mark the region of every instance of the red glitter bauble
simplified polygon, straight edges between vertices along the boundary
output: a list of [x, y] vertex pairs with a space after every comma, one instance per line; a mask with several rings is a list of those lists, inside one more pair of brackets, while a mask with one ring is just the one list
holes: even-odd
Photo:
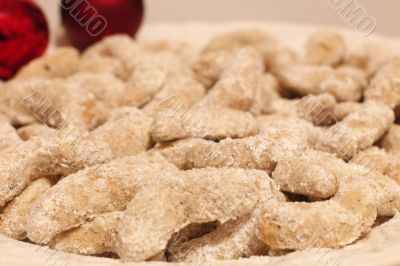
[[47, 22], [42, 12], [36, 4], [30, 0], [0, 0], [0, 79], [6, 79], [11, 78], [19, 69], [19, 68], [33, 59], [43, 54], [46, 49], [48, 42], [48, 29]]
[[70, 40], [75, 47], [82, 49], [99, 40], [106, 36], [118, 33], [125, 33], [131, 35], [135, 35], [141, 24], [143, 17], [143, 0], [61, 0], [61, 7], [62, 21]]

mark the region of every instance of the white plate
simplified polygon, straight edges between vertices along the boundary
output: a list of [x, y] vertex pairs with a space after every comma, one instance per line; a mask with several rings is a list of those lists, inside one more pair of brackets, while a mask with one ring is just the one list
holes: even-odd
[[[400, 266], [400, 216], [397, 216], [388, 222], [372, 230], [366, 238], [341, 250], [315, 249], [292, 253], [286, 256], [278, 257], [257, 257], [232, 261], [222, 261], [203, 265], [233, 265], [310, 266], [391, 266]], [[314, 25], [305, 25], [265, 22], [244, 22], [210, 23], [194, 22], [190, 23], [148, 25], [144, 26], [139, 35], [139, 40], [148, 41], [164, 39], [173, 40], [179, 40], [191, 43], [194, 47], [199, 48], [211, 37], [222, 32], [250, 28], [257, 28], [271, 33], [291, 48], [300, 51], [305, 41], [309, 35], [319, 29], [326, 29], [326, 27]], [[20, 266], [24, 265], [39, 266], [72, 266], [95, 265], [99, 266], [112, 265], [122, 265], [126, 266], [137, 265], [152, 265], [156, 266], [167, 265], [184, 265], [180, 264], [157, 262], [135, 263], [123, 263], [118, 260], [103, 258], [83, 256], [54, 251], [47, 248], [26, 243], [3, 237], [0, 237], [0, 265], [9, 266]], [[371, 42], [384, 45], [386, 51], [390, 51], [396, 54], [400, 54], [400, 40], [398, 39], [375, 35], [364, 37], [351, 29], [331, 28], [342, 33], [349, 47], [354, 48], [366, 42]]]

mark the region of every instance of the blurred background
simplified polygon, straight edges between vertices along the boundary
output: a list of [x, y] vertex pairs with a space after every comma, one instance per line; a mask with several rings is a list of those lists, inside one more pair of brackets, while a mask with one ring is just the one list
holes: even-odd
[[[245, 0], [145, 0], [146, 6], [145, 23], [162, 22], [209, 21], [218, 22], [232, 20], [264, 20], [305, 23], [314, 23], [347, 27], [352, 28], [341, 15], [338, 11], [332, 8], [332, 4], [343, 2], [350, 3], [363, 9], [366, 13], [374, 18], [376, 22], [376, 32], [397, 36], [400, 36], [400, 0]], [[54, 26], [58, 20], [58, 0], [35, 0], [44, 8]]]

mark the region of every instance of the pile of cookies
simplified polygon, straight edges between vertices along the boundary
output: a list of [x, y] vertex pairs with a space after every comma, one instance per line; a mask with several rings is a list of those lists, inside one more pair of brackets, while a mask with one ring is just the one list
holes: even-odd
[[400, 209], [400, 126], [395, 124], [400, 104], [400, 60], [377, 51], [378, 47], [367, 45], [354, 51], [349, 50], [341, 34], [329, 31], [317, 32], [308, 38], [303, 54], [296, 53], [265, 32], [250, 29], [223, 34], [211, 39], [200, 52], [185, 43], [163, 41], [147, 43], [135, 41], [124, 35], [110, 36], [81, 53], [71, 47], [59, 48], [24, 67], [14, 79], [0, 85], [0, 233], [6, 236], [63, 251], [86, 255], [109, 256], [128, 261], [160, 260], [198, 263], [205, 261], [243, 258], [257, 255], [274, 256], [314, 247], [341, 248], [362, 238], [381, 220], [394, 216]]

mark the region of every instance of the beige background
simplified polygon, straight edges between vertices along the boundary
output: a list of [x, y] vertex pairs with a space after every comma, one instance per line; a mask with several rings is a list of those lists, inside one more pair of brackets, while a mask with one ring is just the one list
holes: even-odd
[[[239, 20], [267, 20], [306, 23], [314, 23], [341, 26], [351, 28], [347, 22], [329, 4], [329, 0], [145, 0], [146, 4], [146, 23], [171, 21], [172, 22], [193, 21], [216, 21]], [[400, 36], [400, 0], [331, 0], [334, 1], [353, 1], [366, 10], [376, 21], [376, 31], [382, 33], [398, 36]], [[54, 24], [56, 24], [58, 12], [57, 0], [36, 0], [41, 4], [51, 18]]]

